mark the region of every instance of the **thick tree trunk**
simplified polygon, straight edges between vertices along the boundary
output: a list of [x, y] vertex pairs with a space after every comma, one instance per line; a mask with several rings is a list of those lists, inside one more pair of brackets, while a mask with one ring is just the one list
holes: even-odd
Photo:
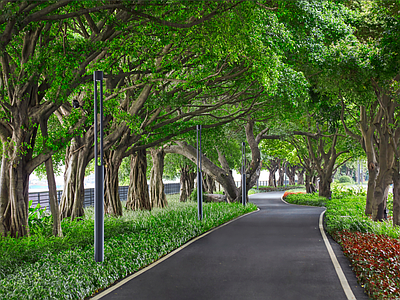
[[393, 177], [392, 175], [393, 183], [393, 226], [398, 225], [396, 226], [400, 226], [400, 175], [399, 170], [400, 172], [399, 164], [398, 160], [397, 160], [395, 169], [394, 167], [393, 170]]
[[314, 193], [316, 192], [316, 188], [314, 183], [313, 181], [315, 177], [315, 176], [310, 175], [310, 174], [307, 170], [306, 173], [305, 177], [306, 183], [306, 192], [309, 193]]
[[304, 176], [305, 170], [301, 170], [297, 172], [298, 181], [297, 182], [298, 185], [304, 185]]
[[280, 166], [279, 165], [278, 173], [279, 175], [277, 185], [279, 186], [283, 186], [284, 184], [284, 168]]
[[374, 221], [380, 221], [384, 219], [384, 209], [386, 208], [385, 201], [385, 195], [387, 198], [387, 190], [389, 186], [392, 182], [393, 165], [394, 161], [394, 155], [392, 147], [389, 142], [389, 133], [385, 125], [382, 129], [380, 123], [378, 129], [380, 133], [379, 152], [379, 173], [376, 179], [376, 182], [374, 194], [374, 200], [372, 206], [372, 217]]
[[331, 183], [332, 181], [331, 176], [325, 176], [321, 177], [320, 175], [319, 180], [320, 178], [319, 185], [319, 196], [327, 198], [330, 198], [331, 196], [331, 188], [330, 190]]
[[21, 163], [14, 163], [12, 160], [9, 165], [9, 175], [10, 199], [11, 217], [10, 232], [11, 236], [15, 237], [19, 237], [29, 235], [28, 218], [28, 197], [29, 179], [29, 175], [23, 168]]
[[196, 175], [196, 173], [191, 171], [191, 167], [188, 165], [180, 168], [180, 201], [185, 203], [190, 196], [194, 188], [194, 182]]
[[156, 207], [163, 208], [167, 206], [167, 201], [166, 196], [164, 191], [163, 176], [164, 164], [164, 160], [165, 152], [161, 149], [151, 149], [150, 153], [151, 153], [153, 165], [151, 170], [150, 181], [150, 201], [152, 207]]
[[205, 190], [205, 193], [210, 194], [214, 194], [212, 193], [216, 190], [215, 183], [215, 182], [212, 177], [207, 174], [205, 174], [203, 178], [203, 186]]
[[126, 205], [127, 209], [136, 210], [151, 210], [151, 206], [146, 175], [147, 165], [146, 150], [138, 150], [133, 156], [132, 154], [131, 162], [130, 183], [128, 191], [128, 197]]
[[[10, 184], [9, 173], [9, 167], [8, 162], [4, 154], [2, 157], [0, 180], [0, 235], [5, 236], [10, 231], [11, 223], [11, 216], [9, 196], [10, 191], [9, 188]], [[3, 149], [5, 146], [3, 143]]]
[[310, 184], [311, 178], [309, 174], [308, 175], [308, 171], [307, 173], [306, 171], [305, 180], [306, 193], [311, 193], [311, 189]]
[[386, 202], [389, 186], [392, 181], [392, 176], [391, 172], [388, 172], [388, 170], [384, 170], [380, 169], [380, 171], [376, 181], [376, 185], [374, 193], [374, 200], [372, 210], [372, 216], [374, 221], [380, 221], [384, 220], [384, 211], [386, 208]]
[[68, 146], [66, 157], [66, 167], [64, 175], [64, 188], [60, 204], [60, 213], [61, 219], [69, 217], [73, 220], [84, 216], [84, 211], [83, 207], [84, 201], [84, 184], [85, 170], [89, 162], [89, 147], [77, 138], [75, 138], [69, 148]]
[[118, 174], [119, 168], [122, 162], [122, 156], [118, 150], [108, 150], [104, 152], [105, 166], [104, 186], [105, 190], [104, 195], [104, 212], [111, 215], [116, 216], [122, 216], [122, 204], [120, 200], [119, 191], [119, 187]]
[[57, 196], [57, 191], [55, 178], [53, 164], [51, 156], [45, 163], [46, 172], [48, 184], [49, 192], [49, 196], [50, 208], [52, 216], [53, 224], [53, 234], [54, 236], [63, 237], [63, 235], [61, 225], [61, 221], [59, 211], [59, 206]]
[[275, 171], [275, 169], [269, 169], [269, 176], [268, 185], [272, 187], [276, 187]]
[[1, 234], [5, 237], [8, 233], [13, 237], [21, 237], [29, 234], [28, 219], [28, 197], [29, 175], [23, 168], [21, 163], [19, 164], [15, 162], [7, 160], [6, 155], [3, 155], [1, 168], [0, 189], [1, 204], [0, 213], [1, 213], [0, 226]]
[[287, 164], [287, 169], [286, 167], [287, 173], [287, 175], [289, 179], [289, 185], [295, 185], [296, 183], [295, 184], [295, 179], [296, 171], [298, 167], [296, 166], [292, 166], [294, 165]]
[[369, 174], [368, 183], [367, 193], [366, 200], [365, 215], [372, 215], [372, 212], [374, 200], [374, 195], [376, 183], [376, 179], [379, 172], [378, 164], [373, 162], [369, 162], [368, 165]]

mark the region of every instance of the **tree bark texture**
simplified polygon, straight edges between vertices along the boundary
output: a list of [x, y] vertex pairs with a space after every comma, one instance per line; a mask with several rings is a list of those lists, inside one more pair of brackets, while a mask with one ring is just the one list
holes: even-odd
[[64, 176], [64, 188], [60, 204], [60, 213], [61, 219], [69, 217], [73, 220], [84, 216], [84, 211], [83, 207], [84, 199], [84, 183], [85, 171], [89, 162], [90, 152], [90, 145], [86, 143], [79, 136], [73, 139], [71, 146], [68, 147], [66, 153], [66, 164]]
[[215, 182], [211, 176], [206, 173], [203, 177], [203, 184], [204, 192], [208, 194], [213, 194], [213, 193], [216, 189]]
[[136, 210], [151, 210], [151, 206], [148, 187], [146, 175], [147, 165], [146, 150], [139, 150], [131, 157], [131, 161], [130, 184], [128, 190], [128, 197], [126, 205], [127, 209]]
[[[5, 237], [10, 230], [11, 224], [11, 214], [10, 207], [9, 192], [10, 194], [9, 185], [10, 182], [9, 177], [9, 171], [8, 161], [3, 154], [2, 159], [0, 173], [1, 171], [0, 178], [0, 234]], [[3, 149], [5, 146], [3, 143]]]
[[269, 169], [269, 176], [268, 185], [272, 187], [276, 187], [276, 181], [275, 172], [273, 170], [275, 169]]
[[338, 153], [337, 154], [336, 147], [338, 136], [337, 132], [333, 136], [328, 152], [324, 150], [325, 142], [323, 138], [320, 136], [316, 142], [316, 150], [314, 150], [314, 146], [312, 141], [310, 137], [307, 137], [307, 144], [309, 155], [318, 174], [320, 180], [319, 185], [319, 196], [329, 198], [331, 194], [330, 186], [332, 181], [332, 175], [335, 169], [335, 164], [338, 157], [347, 151], [343, 151]]
[[385, 199], [387, 196], [387, 190], [392, 181], [394, 158], [394, 150], [391, 144], [393, 141], [392, 131], [396, 131], [390, 128], [390, 125], [395, 123], [395, 119], [394, 114], [397, 103], [391, 100], [390, 96], [378, 86], [375, 86], [375, 92], [380, 104], [385, 111], [380, 122], [374, 125], [378, 133], [379, 141], [379, 155], [378, 164], [379, 172], [375, 182], [374, 198], [372, 206], [372, 217], [374, 221], [379, 221], [384, 219], [384, 209], [386, 209]]
[[[62, 231], [61, 224], [61, 220], [59, 212], [59, 205], [57, 197], [57, 191], [53, 165], [52, 156], [47, 160], [45, 162], [46, 173], [49, 191], [49, 200], [53, 223], [53, 235], [61, 237], [63, 236]], [[45, 144], [48, 137], [48, 133], [47, 122], [41, 119], [40, 126], [42, 132], [44, 148], [45, 148]]]
[[398, 225], [396, 226], [400, 226], [400, 172], [399, 161], [400, 160], [396, 159], [395, 167], [393, 169], [393, 220], [393, 226]]
[[187, 165], [183, 166], [181, 166], [180, 171], [180, 201], [185, 203], [190, 196], [193, 191], [194, 187], [194, 183], [196, 175], [196, 173], [192, 171], [192, 170], [191, 166]]
[[106, 150], [104, 153], [105, 173], [104, 180], [104, 212], [117, 217], [122, 215], [122, 205], [119, 194], [119, 189], [118, 172], [123, 159], [120, 151], [116, 150]]
[[294, 185], [296, 184], [295, 179], [295, 177], [298, 166], [294, 166], [289, 164], [287, 164], [287, 168], [286, 169], [289, 180], [289, 185]]
[[150, 151], [152, 158], [153, 165], [151, 170], [150, 181], [150, 201], [152, 207], [156, 207], [163, 208], [167, 206], [167, 199], [164, 190], [163, 178], [164, 162], [165, 153], [163, 149], [154, 149], [153, 147]]
[[301, 169], [297, 171], [297, 175], [298, 179], [297, 184], [300, 185], [304, 185], [304, 176], [305, 170], [303, 169]]
[[46, 172], [48, 184], [49, 192], [49, 196], [50, 208], [52, 216], [53, 224], [53, 234], [54, 236], [63, 237], [63, 235], [61, 225], [61, 221], [59, 211], [59, 206], [57, 196], [57, 191], [55, 178], [52, 158], [50, 157], [45, 163]]
[[279, 186], [283, 186], [284, 184], [284, 168], [285, 162], [280, 159], [279, 160], [278, 174], [279, 174], [277, 185]]

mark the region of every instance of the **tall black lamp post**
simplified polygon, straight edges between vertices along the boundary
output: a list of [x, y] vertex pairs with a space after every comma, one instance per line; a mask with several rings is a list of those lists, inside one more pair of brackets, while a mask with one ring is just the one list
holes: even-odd
[[[94, 74], [94, 145], [95, 173], [95, 207], [94, 241], [95, 245], [94, 246], [95, 250], [94, 254], [96, 262], [104, 262], [104, 173], [103, 150], [103, 71], [95, 71]], [[100, 94], [99, 113], [98, 115], [97, 86], [97, 82], [100, 81]], [[99, 135], [99, 141], [97, 140]]]
[[242, 203], [245, 207], [246, 203], [246, 169], [245, 163], [246, 165], [245, 158], [245, 142], [242, 142]]
[[197, 131], [197, 191], [198, 211], [198, 220], [202, 220], [203, 219], [202, 200], [203, 196], [202, 185], [202, 165], [201, 144], [201, 125], [197, 125], [196, 127]]

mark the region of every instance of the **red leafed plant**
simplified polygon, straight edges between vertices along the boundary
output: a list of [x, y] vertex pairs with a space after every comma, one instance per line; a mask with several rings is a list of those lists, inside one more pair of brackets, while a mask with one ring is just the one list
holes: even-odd
[[294, 194], [305, 194], [305, 192], [290, 192], [286, 191], [283, 196], [283, 198], [285, 198], [289, 195]]
[[353, 269], [356, 273], [359, 282], [364, 285], [366, 292], [375, 299], [400, 299], [400, 241], [396, 239], [370, 233], [350, 232], [346, 230], [333, 233], [333, 237], [340, 243], [346, 256], [350, 259]]

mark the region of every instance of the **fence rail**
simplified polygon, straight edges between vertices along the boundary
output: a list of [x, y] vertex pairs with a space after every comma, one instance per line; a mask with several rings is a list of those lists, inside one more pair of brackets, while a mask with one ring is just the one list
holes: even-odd
[[[259, 186], [268, 186], [268, 181], [259, 181]], [[240, 187], [241, 185], [241, 181], [235, 181], [236, 187]], [[258, 186], [256, 185], [252, 188], [256, 188]]]
[[[49, 194], [48, 190], [45, 192], [29, 193], [29, 200], [32, 200], [32, 206], [35, 207], [38, 203], [42, 208], [46, 208], [46, 210], [50, 211]], [[94, 188], [84, 189], [84, 200], [83, 207], [94, 206]], [[176, 194], [180, 192], [180, 183], [168, 183], [164, 184], [164, 194]], [[119, 191], [120, 201], [127, 201], [128, 190], [128, 186], [120, 186]], [[62, 190], [58, 190], [57, 195], [58, 203], [60, 203], [62, 194]]]

